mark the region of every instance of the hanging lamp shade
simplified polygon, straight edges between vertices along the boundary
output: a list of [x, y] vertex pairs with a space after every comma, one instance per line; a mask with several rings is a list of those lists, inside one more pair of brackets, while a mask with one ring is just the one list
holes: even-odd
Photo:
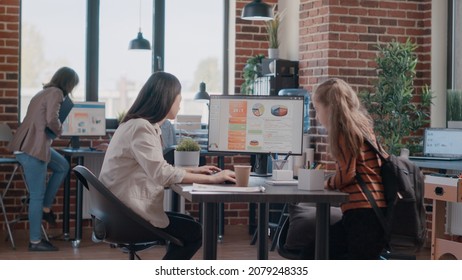
[[210, 100], [210, 96], [209, 95], [206, 91], [206, 84], [203, 82], [201, 82], [199, 92], [196, 93], [193, 100], [206, 102]]
[[129, 45], [129, 49], [133, 50], [134, 49], [141, 49], [150, 50], [151, 48], [150, 43], [147, 39], [143, 38], [142, 32], [140, 31], [139, 31], [137, 36], [138, 37], [130, 41]]
[[267, 4], [261, 2], [261, 0], [253, 0], [252, 2], [246, 5], [242, 11], [241, 18], [247, 20], [269, 20], [273, 19], [273, 12], [271, 6]]

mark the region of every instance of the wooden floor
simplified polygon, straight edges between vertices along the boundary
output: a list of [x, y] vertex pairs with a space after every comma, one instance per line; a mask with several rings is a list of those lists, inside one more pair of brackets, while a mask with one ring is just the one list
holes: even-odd
[[[13, 260], [32, 260], [36, 259], [49, 260], [61, 259], [68, 260], [106, 260], [119, 259], [123, 260], [128, 258], [127, 254], [116, 248], [111, 248], [107, 243], [93, 243], [91, 240], [91, 229], [84, 229], [82, 242], [78, 249], [74, 249], [69, 241], [62, 240], [62, 237], [51, 237], [51, 242], [61, 250], [54, 252], [29, 252], [27, 248], [28, 242], [28, 231], [16, 230], [13, 233], [16, 245], [16, 250], [12, 249], [9, 240], [5, 240], [6, 232], [1, 232], [0, 247], [0, 260], [10, 259]], [[227, 226], [225, 229], [225, 235], [222, 241], [218, 245], [218, 259], [234, 259], [239, 260], [252, 259], [256, 259], [257, 255], [257, 247], [254, 245], [250, 245], [251, 237], [246, 226]], [[157, 246], [138, 253], [141, 259], [161, 259], [165, 252], [165, 246]], [[277, 260], [283, 258], [278, 255], [276, 251], [269, 251], [269, 259]], [[202, 259], [202, 248], [196, 254], [193, 259]], [[58, 229], [56, 229], [56, 235], [60, 234]], [[49, 234], [53, 235], [53, 229]]]
[[[28, 232], [23, 230], [15, 230], [13, 233], [16, 245], [16, 249], [12, 249], [10, 242], [5, 238], [6, 231], [1, 232], [0, 247], [0, 260], [34, 260], [38, 259], [45, 260], [115, 260], [119, 259], [123, 260], [128, 258], [127, 254], [118, 249], [112, 248], [107, 244], [103, 243], [93, 243], [90, 238], [91, 234], [91, 229], [84, 229], [82, 242], [79, 248], [74, 249], [69, 241], [64, 241], [59, 235], [61, 229], [51, 229], [49, 233], [52, 239], [51, 242], [61, 250], [54, 252], [30, 252], [27, 250], [28, 240]], [[257, 247], [249, 244], [252, 236], [248, 234], [248, 230], [246, 226], [226, 226], [225, 233], [223, 241], [218, 244], [218, 259], [227, 260], [252, 260], [256, 259], [257, 253]], [[161, 259], [165, 252], [165, 246], [158, 246], [138, 253], [142, 259]], [[269, 251], [269, 260], [285, 260], [275, 251]], [[430, 255], [429, 248], [418, 254], [418, 259], [430, 259]], [[193, 259], [202, 259], [202, 250], [199, 250], [196, 254]], [[52, 237], [54, 233], [56, 237]]]

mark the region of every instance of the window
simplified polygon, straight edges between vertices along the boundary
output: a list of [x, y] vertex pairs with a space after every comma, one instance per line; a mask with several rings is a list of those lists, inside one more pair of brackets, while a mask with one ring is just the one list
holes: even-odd
[[462, 90], [462, 79], [459, 78], [462, 76], [462, 53], [455, 50], [460, 50], [462, 47], [462, 35], [459, 31], [462, 24], [462, 0], [452, 0], [449, 5], [449, 12], [452, 19], [452, 23], [449, 28], [450, 32], [449, 36], [451, 44], [450, 43], [449, 58], [448, 62], [450, 70], [449, 73], [450, 81], [448, 81], [448, 88], [453, 89]]
[[140, 28], [144, 38], [153, 43], [152, 38], [152, 30], [153, 0], [147, 0], [136, 1], [130, 0], [100, 0], [99, 64], [98, 100], [106, 103], [106, 116], [109, 118], [116, 118], [119, 114], [128, 110], [137, 96], [138, 92], [151, 74], [151, 50], [129, 50], [129, 41], [135, 39]]
[[193, 100], [194, 96], [199, 90], [199, 86], [202, 81], [206, 84], [206, 89], [209, 94], [223, 94], [223, 65], [224, 11], [225, 1], [209, 0], [167, 0], [165, 8], [165, 71], [177, 75], [182, 85], [182, 101], [180, 114], [197, 115], [202, 115], [202, 122], [208, 122], [208, 110], [205, 104]]
[[[163, 60], [164, 70], [177, 76], [182, 84], [183, 103], [180, 114], [201, 114], [205, 123], [208, 116], [207, 105], [193, 101], [194, 94], [198, 91], [200, 82], [205, 82], [209, 94], [223, 94], [224, 31], [224, 8], [230, 1], [202, 0], [138, 0], [23, 0], [21, 4], [22, 11], [21, 50], [21, 102], [20, 120], [24, 118], [30, 100], [42, 87], [43, 83], [48, 82], [54, 72], [61, 66], [68, 66], [76, 70], [80, 78], [80, 83], [72, 95], [75, 100], [82, 101], [90, 94], [93, 101], [102, 101], [106, 103], [106, 118], [115, 118], [121, 113], [128, 110], [143, 85], [152, 72], [152, 50], [128, 50], [129, 42], [136, 37], [140, 28], [144, 37], [153, 45], [153, 5], [158, 1], [165, 1], [165, 38], [156, 36], [156, 43], [164, 41], [165, 56]], [[87, 27], [89, 23], [87, 9], [88, 4], [94, 22], [99, 23], [99, 37], [90, 40], [97, 40], [98, 52], [91, 49], [87, 51]], [[96, 67], [88, 68], [86, 55], [92, 52], [96, 53]], [[93, 79], [97, 75], [97, 87], [93, 90], [87, 90], [94, 84], [86, 79], [86, 68]], [[95, 73], [90, 72], [96, 68]]]
[[72, 94], [75, 99], [80, 100], [84, 100], [85, 78], [85, 20], [86, 16], [85, 1], [79, 0], [68, 0], [64, 1], [56, 0], [22, 0], [21, 5], [21, 16], [22, 20], [21, 27], [21, 68], [20, 103], [20, 120], [22, 121], [26, 113], [30, 100], [36, 93], [42, 89], [42, 85], [50, 80], [55, 71], [62, 66], [67, 66], [73, 68], [79, 75], [80, 79], [80, 83], [74, 90]]

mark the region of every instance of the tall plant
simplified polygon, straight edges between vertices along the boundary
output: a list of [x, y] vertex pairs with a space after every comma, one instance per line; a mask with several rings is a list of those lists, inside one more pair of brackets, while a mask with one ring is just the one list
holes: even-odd
[[414, 80], [416, 73], [415, 69], [418, 61], [416, 54], [414, 52], [417, 46], [408, 39], [405, 43], [392, 42], [383, 46], [377, 46], [379, 53], [376, 59], [378, 74], [378, 79], [374, 93], [364, 92], [361, 95], [363, 102], [374, 120], [375, 131], [380, 143], [392, 154], [399, 154], [401, 148], [406, 147], [413, 153], [417, 152], [422, 148], [420, 144], [422, 137], [413, 134], [430, 122], [430, 106], [432, 102], [432, 94], [427, 85], [423, 87], [420, 99], [414, 97]]
[[273, 19], [266, 21], [265, 22], [267, 34], [268, 36], [269, 48], [277, 49], [279, 46], [280, 42], [278, 37], [278, 33], [281, 22], [283, 18], [283, 12], [276, 11], [276, 4], [273, 8]]
[[462, 121], [462, 91], [458, 90], [447, 90], [447, 120], [450, 121]]

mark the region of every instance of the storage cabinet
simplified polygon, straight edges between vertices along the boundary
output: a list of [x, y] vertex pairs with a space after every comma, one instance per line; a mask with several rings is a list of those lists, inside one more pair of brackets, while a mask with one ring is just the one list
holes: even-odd
[[278, 95], [279, 90], [286, 88], [298, 88], [299, 86], [298, 61], [294, 61], [279, 59], [266, 59], [266, 58], [262, 60], [260, 77], [255, 81], [254, 88], [254, 95]]
[[445, 231], [446, 202], [453, 202], [462, 203], [462, 179], [456, 178], [445, 177], [426, 175], [425, 180], [425, 185], [424, 194], [425, 198], [433, 199], [432, 227], [431, 248], [431, 259], [438, 259], [445, 258], [448, 254], [453, 256], [462, 261], [462, 243], [456, 242], [449, 240], [443, 239]]

